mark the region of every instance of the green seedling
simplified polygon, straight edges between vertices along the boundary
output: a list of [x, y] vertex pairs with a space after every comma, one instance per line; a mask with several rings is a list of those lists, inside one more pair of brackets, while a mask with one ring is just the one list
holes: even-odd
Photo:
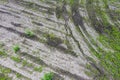
[[12, 56], [11, 59], [14, 60], [14, 61], [19, 63], [20, 61], [21, 63], [21, 59], [18, 57]]
[[45, 73], [43, 78], [41, 79], [44, 80], [52, 80], [54, 75], [52, 72], [48, 72], [50, 73]]
[[25, 32], [25, 34], [29, 37], [33, 37], [34, 35], [34, 34], [30, 29], [26, 29]]
[[13, 80], [11, 78], [6, 75], [2, 73], [0, 73], [0, 80]]
[[29, 67], [32, 67], [34, 65], [31, 63], [27, 63], [28, 68]]
[[25, 60], [23, 60], [22, 65], [25, 66], [29, 63]]
[[1, 50], [0, 51], [0, 56], [5, 56], [6, 55], [5, 51]]
[[15, 53], [19, 51], [20, 49], [21, 48], [17, 45], [16, 44], [13, 48], [13, 49]]
[[0, 71], [3, 73], [10, 73], [12, 71], [8, 68], [2, 68]]
[[22, 75], [18, 73], [16, 73], [16, 77], [18, 78], [22, 77]]
[[35, 67], [34, 70], [40, 72], [42, 72], [43, 68], [42, 66], [38, 67]]

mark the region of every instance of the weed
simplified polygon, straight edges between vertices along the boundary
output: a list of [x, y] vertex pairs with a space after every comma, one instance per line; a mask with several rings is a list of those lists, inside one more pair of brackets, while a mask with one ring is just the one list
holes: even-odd
[[23, 67], [24, 66], [32, 67], [34, 65], [31, 63], [27, 62], [27, 60], [23, 60], [22, 63]]
[[11, 71], [9, 68], [5, 68], [1, 66], [0, 67], [0, 73], [2, 73], [7, 74], [11, 72]]
[[22, 75], [18, 73], [16, 73], [16, 77], [18, 78], [22, 77]]
[[59, 37], [56, 37], [56, 35], [52, 33], [48, 34], [44, 34], [43, 36], [47, 39], [46, 42], [48, 45], [55, 47], [62, 43], [63, 43], [63, 39], [62, 41]]
[[119, 70], [120, 64], [119, 65], [120, 57], [120, 34], [119, 29], [113, 26], [111, 32], [110, 30], [107, 36], [106, 35], [102, 35], [99, 37], [99, 41], [104, 45], [108, 47], [108, 45], [110, 49], [111, 48], [114, 52], [103, 51], [103, 50], [98, 48], [99, 51], [101, 55], [99, 57], [97, 53], [96, 56], [100, 59], [101, 63], [100, 61], [101, 65], [105, 68], [105, 70], [109, 72], [109, 76], [110, 75], [116, 80], [118, 80], [120, 76], [120, 68]]
[[6, 68], [2, 68], [1, 71], [3, 73], [10, 73], [12, 71], [10, 69]]
[[13, 80], [11, 78], [7, 76], [10, 72], [11, 74], [11, 69], [3, 67], [4, 66], [0, 66], [0, 80]]
[[25, 34], [29, 37], [33, 37], [34, 35], [34, 34], [30, 29], [26, 29], [25, 32]]
[[0, 51], [0, 56], [5, 56], [6, 55], [5, 51], [1, 50]]
[[2, 73], [0, 73], [0, 80], [13, 80], [11, 78], [6, 75]]
[[19, 63], [20, 61], [21, 63], [21, 59], [18, 57], [12, 56], [11, 59], [14, 60], [14, 61]]
[[0, 43], [0, 48], [4, 46], [5, 44], [1, 42]]
[[26, 66], [28, 62], [25, 60], [23, 60], [22, 65], [25, 66]]
[[52, 80], [54, 75], [52, 72], [48, 72], [50, 73], [45, 73], [43, 78], [41, 79], [44, 80]]
[[17, 45], [16, 44], [13, 48], [13, 49], [15, 53], [19, 51], [20, 49], [21, 48]]
[[43, 36], [46, 38], [54, 39], [55, 37], [56, 36], [52, 33], [48, 34], [44, 34]]
[[43, 68], [42, 66], [38, 67], [35, 67], [34, 70], [40, 72], [42, 72]]
[[34, 65], [32, 63], [28, 63], [27, 65], [28, 67], [32, 67]]

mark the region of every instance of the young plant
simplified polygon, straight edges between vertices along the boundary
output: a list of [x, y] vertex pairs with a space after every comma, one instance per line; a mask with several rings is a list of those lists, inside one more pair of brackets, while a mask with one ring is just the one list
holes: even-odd
[[11, 59], [14, 60], [14, 61], [19, 63], [20, 61], [21, 63], [21, 59], [18, 57], [12, 56]]
[[28, 68], [29, 67], [32, 67], [34, 65], [31, 63], [27, 63]]
[[23, 60], [22, 65], [25, 66], [29, 63], [25, 60]]
[[45, 73], [43, 78], [41, 79], [44, 80], [52, 80], [54, 75], [52, 72], [48, 72], [50, 73]]
[[5, 56], [6, 55], [5, 51], [1, 50], [0, 51], [0, 56]]
[[43, 68], [42, 66], [38, 67], [35, 67], [34, 70], [40, 72], [42, 72]]
[[34, 65], [31, 63], [27, 62], [27, 60], [23, 60], [22, 63], [23, 66], [32, 67]]
[[0, 80], [13, 80], [11, 78], [6, 75], [2, 73], [0, 73]]
[[25, 34], [29, 37], [33, 37], [34, 35], [34, 34], [30, 29], [26, 29], [25, 32]]
[[21, 74], [17, 73], [16, 72], [16, 76], [17, 78], [21, 78], [23, 76]]
[[15, 53], [19, 51], [20, 49], [21, 48], [17, 45], [16, 44], [13, 48], [13, 49]]

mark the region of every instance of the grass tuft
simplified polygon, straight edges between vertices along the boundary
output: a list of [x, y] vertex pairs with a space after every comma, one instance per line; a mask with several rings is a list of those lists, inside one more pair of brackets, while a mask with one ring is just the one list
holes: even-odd
[[19, 63], [20, 61], [21, 63], [21, 59], [18, 57], [12, 56], [11, 59], [14, 60], [14, 61]]
[[13, 48], [13, 49], [15, 53], [19, 51], [20, 49], [21, 48], [17, 45], [16, 44]]
[[25, 32], [25, 34], [29, 37], [33, 37], [34, 35], [34, 34], [30, 29], [26, 29]]
[[50, 73], [45, 73], [43, 78], [41, 79], [44, 80], [52, 80], [54, 75], [52, 72], [48, 72]]
[[42, 66], [38, 67], [35, 67], [34, 70], [40, 72], [42, 72], [43, 68]]

